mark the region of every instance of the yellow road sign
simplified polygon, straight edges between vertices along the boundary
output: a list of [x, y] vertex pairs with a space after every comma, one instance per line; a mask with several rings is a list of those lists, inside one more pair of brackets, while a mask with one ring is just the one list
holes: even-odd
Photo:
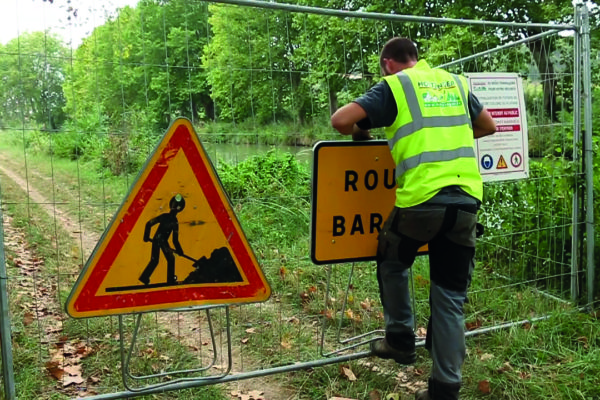
[[[325, 141], [317, 143], [313, 150], [312, 224], [311, 235], [311, 256], [313, 263], [320, 264], [375, 260], [378, 234], [395, 204], [395, 167], [386, 141], [379, 140], [362, 142], [340, 141]], [[428, 249], [424, 246], [419, 253], [425, 253]]]
[[104, 234], [82, 272], [67, 301], [66, 310], [72, 317], [86, 317], [149, 311], [206, 304], [222, 304], [265, 301], [270, 295], [270, 288], [247, 241], [214, 169], [189, 120], [181, 118], [174, 121], [133, 185], [127, 197]]

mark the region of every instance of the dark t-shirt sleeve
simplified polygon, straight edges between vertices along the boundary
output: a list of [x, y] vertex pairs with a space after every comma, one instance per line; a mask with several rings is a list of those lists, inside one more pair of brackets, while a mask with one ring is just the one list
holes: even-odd
[[[398, 112], [397, 105], [391, 90], [386, 81], [381, 81], [374, 86], [366, 93], [362, 96], [354, 101], [358, 104], [365, 110], [367, 117], [357, 123], [358, 127], [365, 130], [391, 126], [394, 122]], [[475, 121], [483, 109], [483, 105], [475, 95], [469, 92], [468, 99], [468, 105], [471, 121]]]
[[469, 92], [468, 97], [468, 105], [471, 121], [474, 122], [482, 111], [483, 110], [483, 106], [480, 102], [478, 98], [471, 92]]
[[381, 81], [374, 86], [366, 93], [362, 96], [353, 102], [359, 104], [365, 111], [368, 117], [356, 123], [360, 129], [373, 129], [391, 126], [395, 121], [397, 114], [397, 106], [391, 90], [386, 81]]

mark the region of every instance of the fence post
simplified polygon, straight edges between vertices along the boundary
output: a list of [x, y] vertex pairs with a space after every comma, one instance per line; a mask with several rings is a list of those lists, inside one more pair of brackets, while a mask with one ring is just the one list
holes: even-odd
[[8, 400], [12, 400], [16, 399], [16, 394], [13, 365], [12, 342], [10, 316], [7, 289], [7, 275], [4, 250], [4, 242], [3, 219], [1, 189], [0, 190], [0, 335], [2, 362], [2, 368], [5, 397]]
[[584, 127], [585, 161], [586, 195], [586, 221], [587, 279], [587, 301], [588, 305], [592, 305], [594, 298], [594, 281], [595, 277], [594, 248], [594, 231], [593, 164], [594, 156], [592, 138], [592, 105], [591, 82], [591, 61], [590, 32], [589, 11], [588, 6], [584, 4], [582, 8], [582, 28], [581, 26], [583, 73]]
[[571, 259], [571, 286], [570, 291], [572, 304], [576, 304], [580, 297], [579, 288], [579, 270], [582, 260], [579, 259], [579, 212], [579, 183], [577, 180], [578, 173], [582, 170], [581, 159], [578, 148], [580, 144], [581, 134], [581, 47], [581, 9], [580, 4], [575, 4], [574, 23], [577, 28], [574, 33], [574, 41], [573, 45], [574, 51], [573, 111], [573, 162], [576, 168], [576, 179], [573, 189], [572, 216], [572, 228]]

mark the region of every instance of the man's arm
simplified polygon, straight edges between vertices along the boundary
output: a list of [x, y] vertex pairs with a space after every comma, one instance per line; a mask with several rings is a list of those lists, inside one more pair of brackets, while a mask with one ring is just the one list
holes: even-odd
[[144, 232], [143, 241], [146, 242], [150, 242], [152, 239], [150, 237], [152, 225], [153, 226], [160, 221], [160, 216], [157, 217], [150, 220], [146, 223]]
[[331, 117], [331, 123], [334, 129], [344, 135], [352, 135], [353, 140], [367, 140], [372, 138], [368, 130], [363, 130], [355, 124], [367, 117], [367, 113], [359, 104], [352, 102], [338, 109]]
[[477, 118], [473, 122], [473, 128], [474, 138], [476, 139], [490, 135], [496, 132], [496, 125], [488, 110], [484, 108], [479, 114]]

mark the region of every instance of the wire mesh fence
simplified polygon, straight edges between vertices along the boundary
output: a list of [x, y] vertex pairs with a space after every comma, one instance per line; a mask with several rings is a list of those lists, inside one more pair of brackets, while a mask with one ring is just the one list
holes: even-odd
[[[336, 15], [334, 10], [296, 10], [290, 5], [262, 4], [263, 8], [188, 0], [140, 1], [111, 14], [103, 10], [84, 9], [76, 0], [64, 4], [36, 2], [45, 12], [41, 32], [24, 32], [0, 48], [3, 82], [0, 152], [4, 237], [16, 388], [20, 398], [40, 398], [51, 392], [73, 397], [102, 394], [115, 399], [150, 385], [158, 391], [169, 385], [225, 382], [336, 361], [335, 357], [364, 357], [368, 340], [382, 335], [384, 324], [373, 262], [317, 266], [309, 260], [311, 146], [319, 140], [338, 140], [328, 125], [331, 112], [362, 94], [379, 79], [379, 51], [391, 36], [411, 37], [428, 63], [456, 73], [513, 72], [523, 77], [529, 133], [530, 177], [519, 181], [487, 183], [480, 218], [487, 231], [477, 246], [477, 264], [466, 310], [466, 331], [475, 334], [571, 307], [572, 302], [585, 303], [590, 297], [583, 238], [585, 227], [585, 177], [581, 154], [580, 54], [576, 53], [580, 36], [575, 27], [453, 21], [361, 13]], [[185, 116], [193, 122], [229, 195], [244, 230], [274, 291], [267, 303], [76, 320], [68, 318], [62, 309], [70, 289], [149, 153], [176, 116]], [[427, 324], [429, 271], [426, 257], [419, 257], [411, 272], [416, 334], [423, 340]], [[286, 389], [264, 377], [260, 384], [274, 398], [284, 398]], [[47, 29], [60, 22], [65, 19], [62, 37]], [[80, 38], [72, 34], [88, 26], [95, 27]], [[250, 388], [244, 382], [228, 384], [239, 390]], [[205, 387], [207, 397], [216, 388]]]

